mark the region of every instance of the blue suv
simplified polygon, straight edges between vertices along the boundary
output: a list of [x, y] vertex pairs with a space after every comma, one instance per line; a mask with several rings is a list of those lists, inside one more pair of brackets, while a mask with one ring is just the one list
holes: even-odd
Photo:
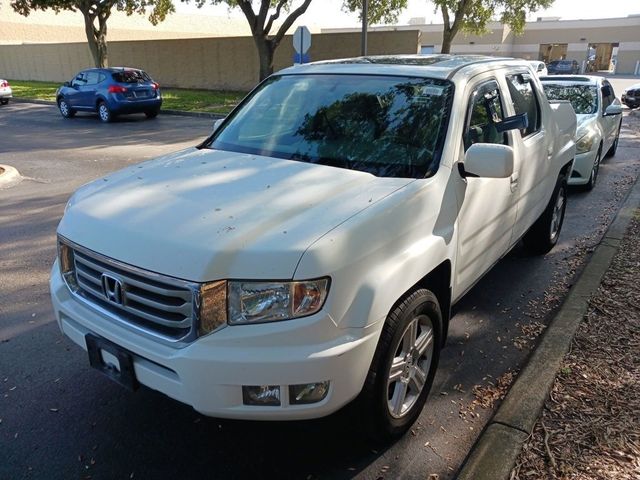
[[66, 82], [57, 90], [56, 95], [57, 102], [61, 115], [66, 118], [71, 118], [79, 111], [97, 112], [102, 122], [111, 122], [117, 114], [144, 113], [149, 119], [158, 116], [162, 102], [161, 92], [158, 84], [151, 79], [147, 73], [139, 69], [119, 68], [97, 68], [84, 70], [78, 73], [71, 82]]

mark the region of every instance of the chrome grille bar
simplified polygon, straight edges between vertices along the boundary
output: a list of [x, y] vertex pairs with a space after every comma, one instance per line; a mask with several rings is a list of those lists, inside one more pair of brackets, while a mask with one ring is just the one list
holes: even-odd
[[[198, 284], [193, 283], [147, 271], [114, 260], [84, 248], [60, 237], [60, 241], [70, 248], [73, 254], [72, 267], [73, 282], [67, 282], [73, 293], [87, 304], [109, 314], [110, 317], [126, 325], [143, 331], [177, 346], [191, 342], [197, 337], [197, 327], [198, 317], [195, 307]], [[105, 293], [104, 276], [118, 283], [119, 293], [114, 299]]]

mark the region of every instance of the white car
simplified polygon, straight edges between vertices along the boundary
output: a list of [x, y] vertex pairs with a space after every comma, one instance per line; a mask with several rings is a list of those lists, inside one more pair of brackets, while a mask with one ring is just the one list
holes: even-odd
[[548, 75], [548, 71], [546, 65], [543, 61], [529, 61], [529, 62], [533, 69], [536, 73], [540, 77]]
[[421, 412], [432, 383], [454, 304], [521, 238], [532, 252], [545, 253], [558, 241], [566, 204], [566, 181], [574, 155], [575, 115], [568, 102], [551, 107], [527, 62], [478, 56], [423, 56], [369, 57], [296, 66], [277, 73], [256, 88], [201, 145], [105, 176], [79, 189], [70, 199], [58, 228], [59, 255], [51, 271], [50, 287], [56, 318], [63, 333], [88, 352], [90, 364], [131, 389], [140, 383], [187, 404], [206, 415], [242, 419], [281, 420], [317, 418], [330, 414], [357, 399], [364, 427], [377, 437], [393, 437], [405, 432]]
[[620, 102], [616, 97], [612, 86], [605, 78], [598, 76], [552, 76], [541, 79], [546, 95], [550, 101], [564, 100], [570, 101], [577, 115], [578, 126], [576, 138], [576, 158], [568, 184], [581, 186], [587, 190], [592, 190], [596, 184], [601, 159], [606, 156], [612, 156], [616, 154], [622, 120], [622, 107]]
[[10, 98], [12, 98], [12, 90], [10, 86], [8, 81], [3, 79], [0, 79], [0, 105], [4, 105], [8, 104]]

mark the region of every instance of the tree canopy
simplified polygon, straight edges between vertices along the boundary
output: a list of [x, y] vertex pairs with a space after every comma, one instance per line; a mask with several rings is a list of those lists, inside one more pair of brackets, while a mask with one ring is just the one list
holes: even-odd
[[174, 11], [174, 6], [171, 0], [12, 0], [11, 5], [14, 10], [27, 17], [33, 10], [52, 10], [57, 13], [64, 10], [81, 12], [83, 14], [87, 39], [96, 67], [104, 67], [108, 65], [107, 45], [106, 41], [107, 31], [107, 22], [113, 10], [123, 11], [128, 15], [149, 13], [149, 21], [155, 25], [165, 19], [166, 15]]
[[[393, 23], [397, 22], [398, 16], [401, 11], [407, 7], [407, 0], [369, 0], [367, 14], [367, 19], [369, 24], [384, 23]], [[358, 12], [362, 18], [363, 0], [344, 0], [343, 5], [343, 11], [348, 12]]]
[[554, 0], [430, 0], [443, 15], [444, 24], [442, 52], [449, 53], [452, 41], [460, 30], [470, 33], [482, 34], [487, 32], [487, 23], [493, 19], [499, 20], [508, 25], [514, 33], [518, 34], [522, 33], [526, 20], [526, 13], [551, 6]]

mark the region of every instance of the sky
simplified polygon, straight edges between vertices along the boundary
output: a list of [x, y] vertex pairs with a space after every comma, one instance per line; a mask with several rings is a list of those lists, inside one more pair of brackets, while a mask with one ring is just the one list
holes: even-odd
[[[551, 8], [533, 13], [529, 16], [529, 20], [535, 20], [538, 16], [549, 17], [561, 17], [565, 19], [585, 19], [619, 17], [624, 17], [630, 14], [640, 14], [640, 0], [556, 0]], [[309, 8], [303, 17], [301, 23], [307, 22], [321, 27], [344, 27], [357, 26], [359, 22], [357, 14], [344, 13], [341, 8], [342, 0], [313, 0]], [[398, 24], [407, 24], [412, 17], [424, 17], [427, 23], [442, 23], [441, 15], [434, 13], [434, 4], [426, 0], [409, 0], [407, 9], [400, 15]], [[237, 9], [229, 11], [228, 7], [221, 5], [216, 6], [206, 5], [202, 9], [198, 9], [192, 4], [179, 3], [176, 10], [181, 13], [193, 13], [239, 17], [243, 18], [242, 13]], [[294, 0], [294, 5], [300, 5], [300, 0]], [[606, 3], [606, 9], [602, 8]]]

